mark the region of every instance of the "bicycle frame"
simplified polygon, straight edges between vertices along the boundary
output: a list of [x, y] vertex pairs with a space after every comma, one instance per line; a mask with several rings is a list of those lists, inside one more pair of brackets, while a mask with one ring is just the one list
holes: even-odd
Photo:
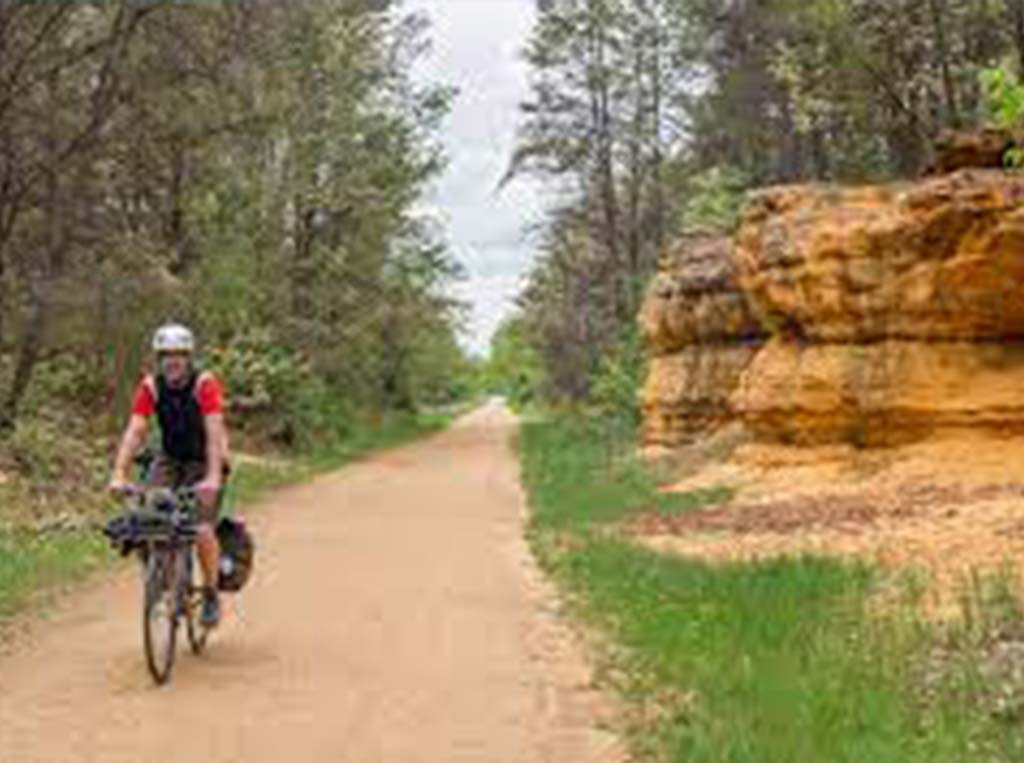
[[[180, 488], [174, 492], [134, 490], [135, 506], [130, 514], [136, 521], [133, 526], [133, 546], [142, 563], [144, 596], [143, 609], [144, 646], [148, 669], [158, 685], [168, 680], [172, 671], [176, 649], [176, 634], [181, 620], [185, 619], [189, 643], [193, 652], [199, 654], [205, 645], [207, 633], [197, 623], [198, 589], [192, 581], [196, 565], [197, 506], [195, 492], [190, 488]], [[159, 641], [162, 634], [166, 642]]]

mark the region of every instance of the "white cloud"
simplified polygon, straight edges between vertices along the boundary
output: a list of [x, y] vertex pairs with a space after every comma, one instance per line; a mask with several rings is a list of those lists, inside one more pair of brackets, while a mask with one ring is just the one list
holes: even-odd
[[521, 288], [522, 280], [521, 276], [514, 274], [500, 274], [487, 276], [474, 275], [457, 286], [455, 290], [455, 297], [471, 302], [474, 308], [469, 327], [471, 334], [466, 340], [467, 349], [474, 354], [481, 355], [486, 351], [490, 338], [503, 319], [514, 306], [514, 301]]
[[424, 205], [438, 212], [446, 222], [448, 238], [469, 276], [457, 289], [457, 295], [473, 305], [467, 344], [474, 352], [483, 352], [500, 320], [508, 313], [532, 257], [525, 231], [540, 218], [544, 201], [537, 185], [520, 180], [498, 194], [496, 190], [514, 148], [519, 103], [527, 93], [526, 68], [520, 53], [530, 34], [534, 16], [534, 0], [408, 0], [407, 9], [426, 13], [432, 21], [433, 54], [422, 64], [419, 76], [458, 88], [459, 94], [444, 130], [450, 166]]

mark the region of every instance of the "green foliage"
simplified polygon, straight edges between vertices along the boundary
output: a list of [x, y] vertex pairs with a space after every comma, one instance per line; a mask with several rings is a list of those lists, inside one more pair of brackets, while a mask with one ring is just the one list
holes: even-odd
[[230, 394], [229, 400], [239, 428], [250, 433], [266, 436], [276, 443], [308, 451], [320, 443], [344, 437], [353, 417], [341, 394], [332, 394], [325, 382], [314, 373], [309, 363], [296, 353], [275, 342], [268, 331], [256, 329], [206, 352], [210, 367], [222, 377]]
[[[1024, 127], [1024, 85], [1017, 74], [1007, 67], [984, 69], [979, 76], [985, 98], [984, 105], [984, 112], [990, 124], [1001, 129], [1018, 130]], [[1009, 150], [1004, 158], [1008, 167], [1024, 168], [1024, 149], [1015, 146]]]
[[522, 317], [517, 315], [506, 319], [499, 327], [492, 340], [490, 354], [483, 372], [485, 385], [488, 392], [504, 396], [514, 409], [521, 409], [531, 404], [536, 399], [541, 383], [541, 369], [538, 357], [526, 339]]
[[[86, 411], [123, 412], [150, 330], [167, 318], [187, 321], [211, 347], [239, 342], [268, 357], [223, 357], [230, 387], [261, 421], [246, 422], [288, 443], [352, 418], [349, 410], [412, 409], [461, 396], [464, 359], [456, 342], [460, 306], [446, 296], [458, 269], [436, 224], [419, 210], [418, 199], [445, 165], [437, 132], [452, 100], [450, 89], [411, 79], [414, 64], [426, 49], [426, 22], [392, 1], [320, 0], [298, 3], [140, 4], [120, 0], [107, 4], [20, 5], [0, 10], [7, 56], [0, 58], [0, 89], [19, 95], [5, 100], [6, 183], [0, 189], [0, 248], [0, 419], [31, 415], [36, 390], [66, 388]], [[40, 187], [39, 163], [55, 167], [53, 187]], [[267, 422], [263, 408], [274, 407], [282, 420]], [[69, 367], [66, 381], [43, 366]], [[75, 59], [75, 68], [53, 63]]]
[[[1024, 4], [972, 0], [777, 0], [723, 3], [717, 0], [546, 0], [540, 9], [526, 51], [532, 89], [521, 107], [519, 140], [510, 162], [509, 177], [527, 173], [550, 183], [560, 199], [543, 226], [533, 267], [520, 299], [525, 335], [541, 362], [546, 397], [581, 402], [589, 396], [595, 372], [625, 326], [631, 322], [660, 255], [680, 233], [734, 231], [744, 189], [772, 184], [817, 181], [860, 182], [916, 177], [931, 162], [933, 137], [944, 127], [968, 127], [977, 119], [984, 95], [977, 72], [1006, 57], [1024, 59]], [[989, 75], [989, 89], [997, 88], [1000, 120], [1019, 122], [1020, 97], [1017, 81], [1004, 74]]]
[[633, 428], [640, 426], [641, 416], [639, 395], [643, 385], [647, 367], [645, 349], [638, 331], [634, 329], [629, 332], [603, 356], [592, 382], [589, 403], [607, 417], [621, 420]]
[[982, 71], [979, 77], [985, 98], [984, 105], [984, 112], [988, 120], [993, 126], [1006, 129], [1016, 129], [1024, 126], [1024, 85], [1017, 74], [1007, 68], [990, 68]]
[[46, 481], [55, 479], [58, 475], [58, 450], [62, 439], [58, 430], [43, 421], [31, 420], [20, 424], [2, 442], [4, 453], [7, 460], [15, 466], [19, 473], [31, 479]]
[[276, 343], [267, 329], [254, 329], [245, 334], [238, 335], [221, 346], [213, 347], [206, 351], [206, 357], [211, 368], [217, 371], [236, 400], [244, 407], [259, 408], [286, 407], [288, 398], [297, 388], [310, 384], [313, 374], [309, 364], [296, 353]]
[[480, 394], [479, 363], [470, 357], [460, 345], [452, 328], [444, 323], [435, 323], [434, 327], [422, 325], [418, 340], [412, 346], [405, 371], [412, 404], [415, 409], [449, 406], [472, 400]]
[[749, 181], [741, 172], [728, 168], [715, 166], [691, 175], [686, 179], [684, 192], [686, 201], [682, 211], [681, 233], [731, 233], [737, 226], [746, 191], [749, 187]]
[[29, 391], [25, 403], [25, 410], [35, 414], [51, 412], [55, 401], [65, 404], [87, 407], [104, 398], [111, 391], [111, 380], [106, 376], [104, 366], [94, 359], [72, 358], [61, 357], [56, 359], [39, 363], [36, 370], [35, 382]]
[[[104, 484], [107, 477], [107, 459], [103, 449], [107, 439], [95, 435], [90, 429], [87, 421], [68, 422], [63, 403], [55, 400], [44, 414], [23, 418], [14, 428], [0, 435], [0, 472], [12, 477], [29, 490], [27, 500], [39, 502], [34, 512], [42, 516], [68, 510], [83, 515], [97, 505], [96, 491]], [[0, 527], [10, 515], [7, 510], [15, 507], [5, 506], [4, 493], [5, 485], [0, 484]]]

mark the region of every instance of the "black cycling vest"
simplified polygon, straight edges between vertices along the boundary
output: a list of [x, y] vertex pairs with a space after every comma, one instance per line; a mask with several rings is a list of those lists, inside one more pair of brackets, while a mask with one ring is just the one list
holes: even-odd
[[160, 374], [156, 378], [156, 413], [161, 431], [163, 453], [174, 461], [187, 462], [191, 461], [206, 462], [206, 434], [204, 418], [197, 398], [196, 391], [199, 375], [193, 372], [186, 384], [179, 388], [172, 388]]

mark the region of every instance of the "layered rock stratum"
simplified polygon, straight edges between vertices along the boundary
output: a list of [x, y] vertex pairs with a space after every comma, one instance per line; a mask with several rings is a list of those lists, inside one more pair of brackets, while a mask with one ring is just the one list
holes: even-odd
[[664, 258], [640, 317], [652, 354], [651, 372], [643, 394], [647, 445], [675, 447], [732, 420], [741, 420], [758, 440], [796, 444], [890, 445], [924, 439], [939, 432], [967, 429], [1009, 434], [1024, 431], [1024, 177], [999, 170], [965, 170], [916, 182], [849, 188], [815, 185], [768, 188], [751, 195], [735, 239], [686, 239]]
[[661, 258], [660, 271], [650, 286], [640, 317], [642, 331], [652, 352], [651, 369], [643, 394], [646, 442], [650, 445], [671, 448], [688, 443], [696, 437], [727, 422], [732, 416], [729, 399], [761, 344], [764, 332], [739, 287], [732, 241], [724, 237], [693, 237], [682, 240]]
[[[676, 513], [653, 510], [635, 517], [628, 527], [638, 541], [660, 551], [721, 560], [742, 560], [801, 554], [853, 556], [888, 569], [910, 571], [923, 586], [921, 604], [928, 616], [956, 618], [971, 594], [962, 583], [1011, 576], [1024, 591], [1024, 520], [1024, 234], [1024, 175], [993, 169], [963, 169], [909, 183], [859, 187], [808, 185], [771, 188], [752, 194], [734, 239], [708, 244], [682, 241], [665, 260], [640, 317], [653, 355], [644, 397], [649, 451], [694, 443], [680, 452], [678, 482], [665, 490], [685, 493], [728, 490], [729, 500], [714, 508]], [[998, 140], [973, 144], [958, 137], [936, 171], [942, 173], [967, 161], [997, 166], [1002, 148]]]

